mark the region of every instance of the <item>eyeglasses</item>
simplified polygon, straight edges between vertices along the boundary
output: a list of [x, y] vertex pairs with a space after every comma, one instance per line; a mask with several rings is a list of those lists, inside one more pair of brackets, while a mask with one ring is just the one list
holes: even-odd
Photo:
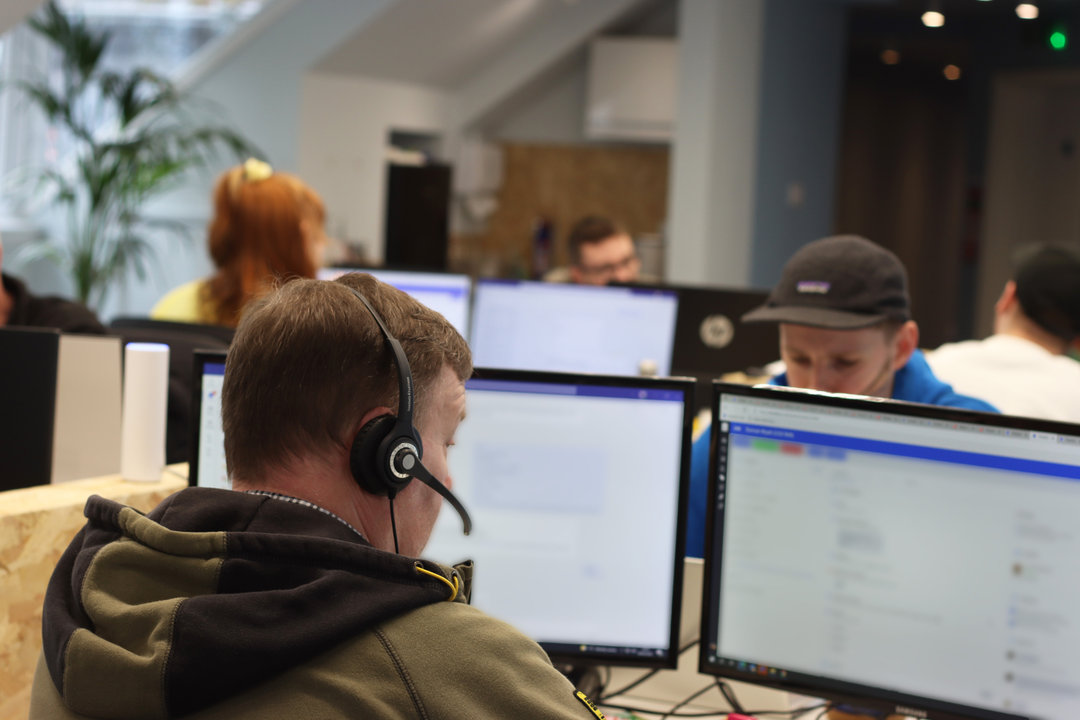
[[579, 265], [581, 273], [595, 277], [603, 277], [612, 276], [621, 271], [637, 267], [640, 261], [636, 254], [630, 254], [619, 260], [614, 262], [591, 266], [585, 265]]

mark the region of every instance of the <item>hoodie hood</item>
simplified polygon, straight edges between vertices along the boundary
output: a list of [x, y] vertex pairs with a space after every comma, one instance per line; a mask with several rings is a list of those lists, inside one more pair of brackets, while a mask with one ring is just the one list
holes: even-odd
[[[50, 581], [43, 616], [44, 658], [54, 685], [71, 711], [98, 718], [175, 717], [195, 712], [265, 681], [332, 648], [345, 639], [416, 608], [450, 599], [449, 582], [458, 571], [376, 549], [345, 523], [315, 507], [267, 496], [193, 487], [170, 497], [148, 515], [95, 495], [84, 507], [88, 522], [63, 555]], [[467, 590], [455, 598], [465, 602]]]

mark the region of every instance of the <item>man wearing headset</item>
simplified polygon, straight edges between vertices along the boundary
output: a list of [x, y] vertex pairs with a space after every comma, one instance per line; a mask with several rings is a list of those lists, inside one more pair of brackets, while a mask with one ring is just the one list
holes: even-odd
[[47, 592], [43, 620], [44, 649], [34, 682], [31, 717], [364, 718], [596, 717], [594, 711], [531, 640], [468, 605], [469, 567], [449, 568], [415, 558], [424, 548], [446, 493], [469, 528], [468, 516], [448, 491], [447, 452], [465, 407], [464, 381], [471, 373], [471, 356], [465, 341], [443, 317], [367, 275], [348, 275], [335, 282], [294, 280], [259, 301], [244, 315], [228, 355], [222, 398], [226, 459], [234, 490], [189, 488], [169, 498], [148, 515], [93, 497], [85, 507], [89, 522], [61, 559]]

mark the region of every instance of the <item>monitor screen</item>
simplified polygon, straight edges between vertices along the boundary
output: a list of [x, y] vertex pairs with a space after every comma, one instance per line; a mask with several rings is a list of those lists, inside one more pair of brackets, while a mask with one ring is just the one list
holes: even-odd
[[464, 337], [468, 339], [468, 330], [471, 284], [470, 276], [464, 274], [378, 269], [329, 267], [318, 270], [318, 278], [324, 280], [333, 280], [342, 275], [352, 272], [368, 273], [383, 282], [393, 286], [413, 297], [423, 304], [443, 315]]
[[423, 556], [448, 564], [470, 557], [476, 564], [471, 604], [510, 623], [539, 642], [554, 659], [568, 662], [672, 667], [676, 666], [683, 566], [684, 495], [688, 479], [692, 384], [689, 380], [590, 376], [481, 369], [467, 384], [466, 414], [448, 458], [456, 492], [473, 516], [474, 531], [462, 537], [460, 522], [452, 513], [442, 512]]
[[473, 310], [471, 345], [475, 362], [478, 366], [568, 372], [587, 372], [628, 375], [645, 374], [670, 375], [678, 296], [671, 290], [627, 287], [577, 285], [528, 281], [481, 279], [476, 282]]
[[1054, 720], [1080, 717], [1080, 582], [1080, 426], [890, 401], [718, 384], [715, 388], [710, 503], [700, 669], [705, 672], [774, 686], [897, 714], [933, 718], [1036, 718]]
[[231, 488], [226, 468], [221, 408], [221, 394], [224, 378], [226, 353], [222, 351], [196, 351], [194, 355], [194, 389], [191, 420], [191, 458], [189, 462], [189, 485], [226, 489]]

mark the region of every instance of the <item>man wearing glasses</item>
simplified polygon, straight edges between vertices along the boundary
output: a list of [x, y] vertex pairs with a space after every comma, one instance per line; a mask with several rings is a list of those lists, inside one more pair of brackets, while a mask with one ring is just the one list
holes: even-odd
[[596, 216], [587, 216], [576, 223], [571, 230], [568, 242], [571, 262], [570, 271], [570, 281], [579, 284], [604, 285], [614, 282], [625, 283], [638, 280], [641, 266], [632, 238], [626, 231], [608, 219]]

